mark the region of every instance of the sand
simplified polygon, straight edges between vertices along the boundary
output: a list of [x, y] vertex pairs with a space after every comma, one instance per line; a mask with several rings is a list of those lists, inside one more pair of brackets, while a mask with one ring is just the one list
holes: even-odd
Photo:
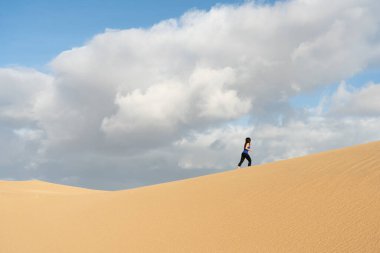
[[195, 178], [128, 190], [111, 192], [90, 190], [53, 184], [39, 181], [26, 181], [20, 182], [0, 181], [0, 253], [67, 253], [76, 252], [80, 253], [155, 252], [343, 252], [380, 252], [380, 141], [367, 144], [256, 166]]

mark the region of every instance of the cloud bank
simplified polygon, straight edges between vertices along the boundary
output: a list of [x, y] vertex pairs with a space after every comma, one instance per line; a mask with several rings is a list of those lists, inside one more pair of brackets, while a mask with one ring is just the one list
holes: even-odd
[[[280, 2], [270, 6], [251, 2], [240, 5], [218, 5], [208, 11], [192, 10], [177, 19], [165, 20], [147, 29], [109, 30], [97, 35], [85, 45], [61, 53], [50, 63], [51, 73], [47, 74], [24, 68], [0, 68], [0, 87], [3, 92], [0, 96], [0, 148], [6, 155], [0, 160], [1, 170], [0, 178], [36, 178], [98, 188], [134, 187], [235, 168], [239, 158], [242, 142], [246, 136], [253, 136], [255, 149], [254, 158], [255, 164], [297, 156], [328, 149], [379, 139], [380, 115], [379, 107], [380, 85], [376, 83], [365, 83], [357, 89], [343, 82], [367, 69], [379, 69], [380, 57], [380, 4], [374, 0], [350, 1], [317, 1], [295, 0]], [[291, 98], [341, 82], [335, 93], [323, 97], [317, 107], [294, 108], [290, 102]]]

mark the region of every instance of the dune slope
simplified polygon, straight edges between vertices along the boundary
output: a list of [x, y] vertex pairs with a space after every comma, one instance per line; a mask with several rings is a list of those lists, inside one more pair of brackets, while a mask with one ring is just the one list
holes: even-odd
[[60, 252], [234, 252], [380, 252], [380, 142], [366, 144], [243, 169], [124, 191], [108, 192], [62, 186], [38, 181], [10, 182], [0, 181], [0, 252], [8, 253], [35, 252], [41, 253]]

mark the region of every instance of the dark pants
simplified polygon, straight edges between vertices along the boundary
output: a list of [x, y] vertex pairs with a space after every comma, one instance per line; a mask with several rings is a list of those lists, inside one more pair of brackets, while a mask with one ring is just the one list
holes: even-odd
[[251, 166], [251, 159], [250, 155], [246, 153], [242, 153], [241, 155], [241, 159], [238, 165], [240, 167], [245, 159], [249, 160], [248, 161], [248, 166]]

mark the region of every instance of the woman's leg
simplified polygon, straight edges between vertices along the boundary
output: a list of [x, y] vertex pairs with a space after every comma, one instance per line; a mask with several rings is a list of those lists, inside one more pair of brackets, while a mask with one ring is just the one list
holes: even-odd
[[243, 152], [241, 155], [241, 159], [238, 165], [238, 167], [242, 167], [241, 166], [245, 158], [244, 154], [245, 155]]
[[248, 161], [248, 166], [251, 166], [251, 158], [249, 154], [246, 154], [246, 158]]

